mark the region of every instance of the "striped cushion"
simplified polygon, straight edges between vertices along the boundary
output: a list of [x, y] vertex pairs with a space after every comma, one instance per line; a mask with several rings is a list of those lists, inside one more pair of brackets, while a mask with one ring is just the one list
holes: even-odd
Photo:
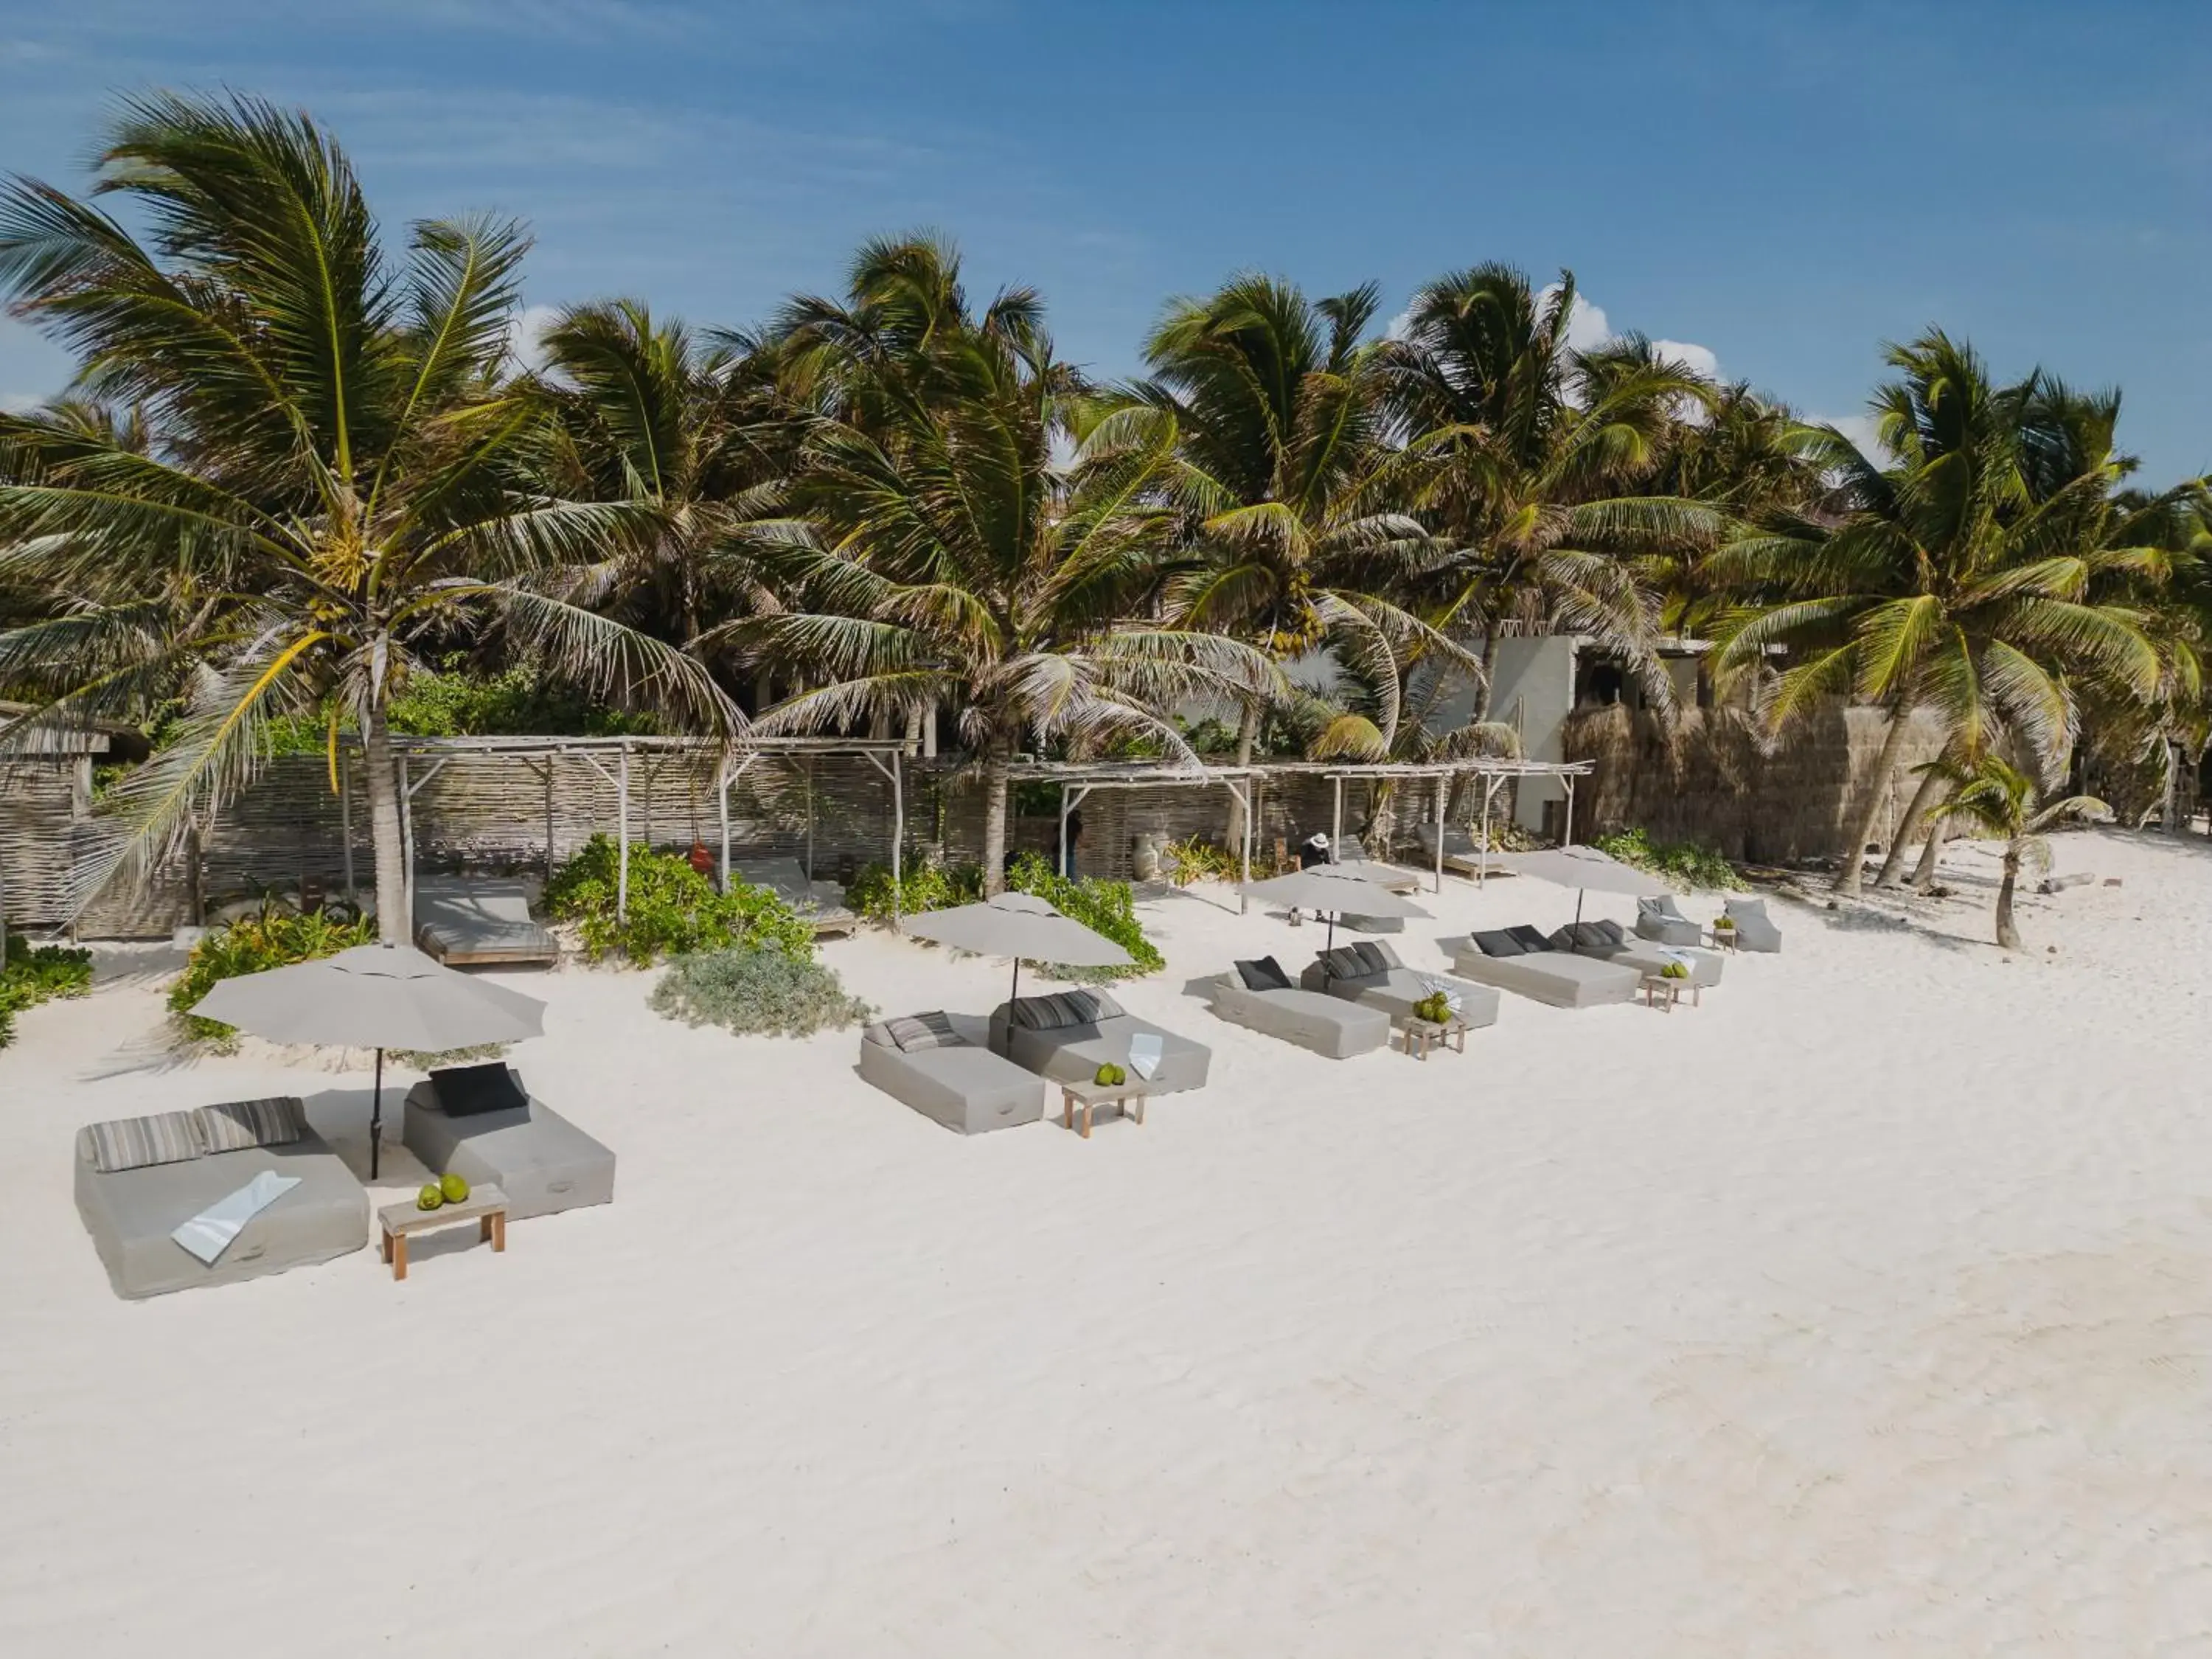
[[106, 1121], [88, 1126], [84, 1133], [88, 1137], [95, 1170], [104, 1173], [191, 1160], [202, 1156], [202, 1147], [195, 1125], [196, 1114], [186, 1111], [173, 1111], [136, 1118]]
[[1363, 978], [1374, 970], [1367, 967], [1357, 945], [1328, 950], [1320, 955], [1328, 977], [1335, 979]]
[[944, 1047], [963, 1046], [965, 1040], [954, 1028], [948, 1015], [940, 1010], [893, 1019], [885, 1022], [885, 1030], [900, 1050], [908, 1052]]
[[264, 1146], [285, 1146], [298, 1142], [305, 1130], [304, 1107], [296, 1097], [276, 1097], [250, 1101], [222, 1103], [201, 1108], [195, 1115], [203, 1144], [210, 1154]]
[[1124, 1012], [1115, 1000], [1101, 991], [1075, 990], [1059, 994], [1017, 999], [1010, 1006], [1012, 1022], [1030, 1030], [1053, 1030], [1123, 1017]]
[[1386, 974], [1393, 965], [1393, 959], [1379, 945], [1369, 942], [1360, 942], [1349, 946], [1362, 964], [1364, 972], [1369, 974]]

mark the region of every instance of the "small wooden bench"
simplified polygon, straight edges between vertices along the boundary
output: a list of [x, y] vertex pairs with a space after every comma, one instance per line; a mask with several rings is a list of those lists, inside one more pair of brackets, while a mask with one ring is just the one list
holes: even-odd
[[1144, 1123], [1146, 1105], [1152, 1085], [1149, 1080], [1133, 1075], [1121, 1084], [1104, 1085], [1088, 1080], [1060, 1083], [1063, 1097], [1063, 1128], [1075, 1128], [1083, 1139], [1090, 1138], [1095, 1109], [1109, 1104], [1115, 1106], [1125, 1118], [1131, 1117], [1140, 1126]]
[[411, 1201], [383, 1206], [377, 1212], [381, 1235], [381, 1258], [392, 1266], [393, 1280], [404, 1280], [407, 1275], [407, 1236], [473, 1220], [479, 1224], [479, 1241], [489, 1241], [495, 1253], [504, 1251], [507, 1202], [504, 1191], [494, 1185], [475, 1187], [467, 1200], [425, 1212]]

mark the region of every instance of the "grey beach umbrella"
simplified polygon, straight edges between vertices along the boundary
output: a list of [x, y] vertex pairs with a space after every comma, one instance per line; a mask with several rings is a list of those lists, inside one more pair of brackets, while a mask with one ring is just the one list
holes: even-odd
[[376, 1050], [374, 1099], [371, 1123], [371, 1177], [379, 1175], [383, 1054], [386, 1048], [433, 1052], [540, 1036], [544, 1004], [518, 992], [456, 972], [409, 945], [373, 945], [351, 948], [331, 957], [219, 981], [191, 1011], [276, 1042], [369, 1048]]
[[1005, 892], [982, 902], [906, 918], [901, 926], [908, 934], [976, 954], [1012, 957], [1013, 966], [1012, 997], [1018, 994], [1019, 968], [1023, 960], [1077, 966], [1129, 966], [1134, 960], [1121, 945], [1060, 913], [1046, 901], [1025, 893]]
[[1592, 848], [1574, 846], [1507, 855], [1498, 862], [1521, 875], [1532, 877], [1577, 890], [1577, 923], [1581, 921], [1583, 896], [1589, 890], [1639, 897], [1663, 896], [1674, 890], [1668, 884]]
[[[1248, 896], [1284, 903], [1296, 908], [1309, 908], [1328, 917], [1327, 948], [1333, 945], [1334, 923], [1338, 915], [1425, 918], [1431, 913], [1384, 887], [1376, 876], [1364, 872], [1360, 863], [1322, 865], [1244, 885], [1241, 890]], [[1379, 872], [1388, 866], [1369, 866]]]

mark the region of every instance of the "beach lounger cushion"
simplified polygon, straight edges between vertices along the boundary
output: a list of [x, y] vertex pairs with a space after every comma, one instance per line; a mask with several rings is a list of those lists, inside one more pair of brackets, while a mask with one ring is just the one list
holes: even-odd
[[1359, 942], [1349, 947], [1360, 965], [1361, 971], [1370, 974], [1385, 972], [1397, 964], [1396, 959], [1382, 945], [1367, 942]]
[[1445, 941], [1458, 973], [1479, 982], [1556, 1006], [1577, 1008], [1631, 1001], [1638, 993], [1641, 975], [1637, 969], [1595, 957], [1551, 950], [1527, 952], [1517, 957], [1495, 958], [1485, 956], [1469, 939]]
[[303, 1103], [295, 1097], [275, 1097], [259, 1100], [220, 1103], [201, 1108], [194, 1114], [202, 1144], [210, 1155], [252, 1147], [290, 1145], [300, 1139], [307, 1128]]
[[1746, 951], [1773, 953], [1781, 951], [1780, 928], [1767, 917], [1764, 899], [1729, 898], [1724, 902], [1725, 914], [1735, 921], [1738, 948]]
[[1301, 988], [1376, 1007], [1394, 1020], [1410, 1015], [1414, 1005], [1440, 990], [1458, 1000], [1457, 1016], [1473, 1029], [1495, 1024], [1501, 1002], [1497, 992], [1485, 986], [1407, 968], [1395, 961], [1384, 972], [1347, 978], [1330, 974], [1319, 957], [1301, 975]]
[[970, 1134], [1034, 1123], [1042, 1117], [1045, 1090], [1039, 1077], [988, 1047], [988, 1024], [981, 1017], [945, 1014], [952, 1039], [933, 1048], [902, 1051], [884, 1021], [869, 1025], [862, 1034], [858, 1068], [863, 1079], [945, 1127]]
[[432, 1079], [416, 1084], [405, 1098], [403, 1144], [433, 1174], [458, 1173], [473, 1186], [496, 1184], [507, 1194], [510, 1221], [612, 1201], [617, 1159], [613, 1152], [526, 1093], [521, 1107], [459, 1116], [443, 1109], [443, 1096]]
[[1158, 1095], [1203, 1087], [1210, 1067], [1211, 1051], [1205, 1046], [1124, 1012], [1092, 1022], [1048, 1030], [1009, 1026], [1007, 1005], [1000, 1005], [991, 1018], [989, 1045], [1029, 1071], [1058, 1081], [1085, 1081], [1094, 1078], [1099, 1065], [1111, 1063], [1130, 1070], [1132, 1039], [1142, 1034], [1158, 1037], [1163, 1054], [1151, 1080], [1152, 1092]]
[[1538, 928], [1529, 925], [1519, 925], [1505, 930], [1522, 945], [1524, 952], [1540, 952], [1551, 949], [1549, 936]]
[[93, 1167], [102, 1175], [198, 1159], [204, 1151], [193, 1112], [174, 1111], [93, 1124], [81, 1133], [88, 1139]]
[[1245, 988], [1255, 991], [1291, 988], [1290, 980], [1275, 959], [1272, 956], [1255, 960], [1237, 962], [1232, 965]]
[[884, 1022], [884, 1029], [892, 1042], [902, 1052], [918, 1052], [926, 1049], [957, 1045], [965, 1041], [945, 1011], [933, 1011], [915, 1015], [896, 1018]]
[[504, 1062], [489, 1062], [473, 1066], [434, 1069], [428, 1082], [439, 1107], [450, 1116], [465, 1117], [489, 1112], [516, 1110], [526, 1107], [529, 1100], [518, 1079]]
[[[104, 1173], [96, 1167], [92, 1132], [78, 1132], [74, 1189], [78, 1209], [117, 1294], [131, 1300], [191, 1288], [238, 1282], [347, 1255], [368, 1245], [371, 1208], [366, 1190], [341, 1158], [309, 1127], [294, 1142]], [[180, 1225], [234, 1194], [265, 1171], [300, 1182], [246, 1221], [211, 1267], [182, 1248], [173, 1235]]]
[[1211, 998], [1215, 1013], [1224, 1019], [1336, 1060], [1378, 1050], [1388, 1045], [1391, 1028], [1389, 1014], [1380, 1008], [1318, 992], [1291, 988], [1254, 988], [1233, 974], [1223, 974], [1212, 981]]
[[1014, 1023], [1029, 1030], [1052, 1030], [1124, 1017], [1124, 1012], [1113, 998], [1100, 991], [1080, 989], [1063, 993], [1021, 998], [1010, 1004]]
[[1510, 931], [1500, 929], [1478, 932], [1472, 935], [1473, 943], [1486, 956], [1492, 957], [1511, 957], [1524, 954], [1526, 946]]
[[1638, 899], [1638, 914], [1634, 929], [1638, 935], [1661, 944], [1673, 945], [1695, 945], [1701, 941], [1703, 931], [1698, 924], [1682, 916], [1670, 895]]
[[1357, 945], [1329, 949], [1319, 954], [1318, 958], [1332, 978], [1355, 978], [1363, 976], [1370, 971], [1358, 953]]
[[1614, 945], [1626, 945], [1627, 938], [1626, 931], [1619, 921], [1609, 919], [1601, 919], [1592, 924], [1608, 944]]

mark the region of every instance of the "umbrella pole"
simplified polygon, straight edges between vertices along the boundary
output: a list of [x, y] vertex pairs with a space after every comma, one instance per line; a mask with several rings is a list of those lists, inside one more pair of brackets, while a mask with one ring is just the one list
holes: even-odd
[[1330, 911], [1328, 915], [1325, 951], [1333, 947], [1333, 933], [1335, 912]]
[[1011, 1058], [1012, 1031], [1013, 1021], [1012, 1002], [1018, 999], [1020, 958], [1017, 956], [1012, 962], [1012, 975], [1010, 990], [1007, 1025], [1007, 1055]]
[[1583, 903], [1585, 896], [1584, 890], [1577, 889], [1577, 906], [1575, 919], [1576, 924], [1579, 925], [1582, 920]]
[[374, 1085], [371, 1126], [371, 1176], [374, 1181], [379, 1177], [380, 1158], [380, 1130], [381, 1080], [384, 1051], [380, 1046], [375, 1052]]

